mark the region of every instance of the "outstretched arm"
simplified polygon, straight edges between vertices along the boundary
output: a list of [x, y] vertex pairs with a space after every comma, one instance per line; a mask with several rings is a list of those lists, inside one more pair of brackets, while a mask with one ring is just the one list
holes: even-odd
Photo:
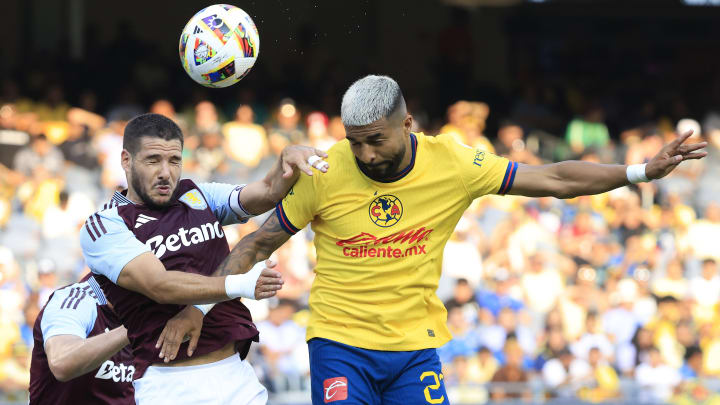
[[[532, 197], [551, 196], [559, 198], [570, 198], [582, 195], [598, 194], [630, 184], [627, 174], [627, 165], [609, 165], [578, 161], [566, 161], [557, 163], [537, 166], [527, 165], [520, 165], [512, 187], [508, 194], [522, 195]], [[688, 131], [670, 143], [664, 146], [661, 150], [645, 167], [645, 176], [650, 180], [662, 178], [668, 174], [684, 160], [697, 159], [703, 158], [707, 153], [697, 151], [707, 146], [706, 142], [685, 145], [684, 142], [692, 135], [692, 131]]]

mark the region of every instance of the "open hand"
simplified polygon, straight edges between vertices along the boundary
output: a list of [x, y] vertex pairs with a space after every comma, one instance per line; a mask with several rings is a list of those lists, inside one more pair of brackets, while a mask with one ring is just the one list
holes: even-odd
[[181, 344], [189, 338], [190, 342], [187, 351], [187, 356], [192, 356], [193, 352], [197, 346], [201, 331], [204, 317], [203, 313], [192, 305], [188, 305], [182, 310], [167, 322], [156, 344], [156, 348], [161, 348], [159, 357], [166, 363], [175, 359]]
[[661, 149], [659, 153], [648, 162], [645, 171], [646, 177], [651, 180], [662, 178], [674, 170], [677, 165], [683, 161], [694, 159], [701, 159], [708, 154], [704, 151], [699, 152], [697, 151], [707, 146], [707, 142], [703, 142], [685, 145], [684, 143], [693, 133], [692, 129], [680, 135]]
[[266, 260], [265, 263], [266, 267], [261, 272], [257, 280], [255, 291], [255, 299], [258, 300], [272, 297], [276, 295], [277, 291], [281, 289], [284, 282], [281, 272], [271, 269], [277, 265], [277, 263], [271, 260]]
[[295, 167], [311, 177], [313, 175], [312, 166], [324, 173], [328, 170], [328, 163], [322, 164], [322, 160], [317, 161], [311, 166], [308, 162], [308, 158], [314, 155], [324, 158], [328, 157], [327, 153], [319, 149], [305, 146], [293, 145], [283, 149], [281, 156], [283, 174], [283, 178], [289, 178], [293, 176]]

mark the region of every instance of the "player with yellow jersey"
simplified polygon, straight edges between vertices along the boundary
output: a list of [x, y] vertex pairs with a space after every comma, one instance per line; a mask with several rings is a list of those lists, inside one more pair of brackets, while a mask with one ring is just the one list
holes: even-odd
[[311, 316], [307, 332], [307, 339], [323, 338], [366, 349], [404, 351], [439, 347], [451, 338], [447, 328], [445, 307], [435, 293], [440, 278], [443, 249], [458, 221], [473, 199], [486, 194], [502, 193], [510, 188], [518, 167], [517, 163], [462, 145], [446, 134], [433, 137], [410, 133], [410, 163], [392, 179], [378, 180], [366, 176], [357, 165], [349, 140], [341, 141], [329, 150], [328, 162], [333, 169], [322, 176], [307, 176], [296, 183], [291, 191], [277, 207], [276, 212], [284, 229], [291, 235], [311, 222], [318, 259], [310, 299]]
[[[254, 264], [265, 259], [300, 229], [311, 223], [317, 254], [316, 276], [310, 294], [310, 322], [306, 333], [309, 345], [313, 403], [376, 404], [448, 404], [436, 348], [450, 340], [445, 309], [435, 293], [440, 278], [443, 249], [465, 209], [477, 197], [488, 194], [514, 194], [563, 198], [603, 192], [635, 182], [663, 177], [684, 160], [702, 158], [705, 143], [682, 145], [691, 133], [686, 133], [667, 145], [646, 165], [607, 165], [571, 161], [539, 166], [522, 165], [458, 143], [448, 136], [433, 137], [411, 133], [412, 121], [398, 84], [387, 76], [368, 76], [355, 82], [343, 96], [341, 113], [348, 137], [331, 148], [328, 155], [329, 171], [321, 176], [302, 176], [264, 224], [238, 243], [215, 275], [248, 271]], [[184, 336], [183, 329], [173, 335]]]

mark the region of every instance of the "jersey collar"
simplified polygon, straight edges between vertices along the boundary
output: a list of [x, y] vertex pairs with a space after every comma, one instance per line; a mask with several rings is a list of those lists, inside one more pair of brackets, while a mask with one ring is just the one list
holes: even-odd
[[407, 176], [413, 168], [415, 163], [417, 148], [417, 144], [418, 142], [415, 134], [411, 133], [410, 132], [411, 150], [411, 162], [402, 170], [393, 177], [388, 179], [382, 180], [370, 179], [381, 183], [391, 183], [399, 180]]
[[112, 197], [112, 200], [119, 204], [136, 204], [128, 198], [126, 197], [127, 189], [121, 192], [117, 191], [115, 191]]

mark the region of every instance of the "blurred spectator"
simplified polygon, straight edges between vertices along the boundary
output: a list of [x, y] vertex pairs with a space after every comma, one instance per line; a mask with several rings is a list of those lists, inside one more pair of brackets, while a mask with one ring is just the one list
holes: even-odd
[[713, 241], [720, 239], [720, 203], [711, 202], [707, 206], [704, 213], [703, 218], [692, 223], [689, 227], [687, 233], [687, 243], [694, 256], [698, 258], [712, 258], [716, 260], [720, 260], [720, 252]]
[[573, 119], [568, 125], [565, 136], [567, 142], [574, 153], [579, 154], [583, 153], [588, 148], [602, 148], [608, 145], [610, 140], [608, 129], [604, 122], [605, 118], [605, 111], [598, 105], [592, 105], [587, 111], [582, 118]]
[[42, 230], [44, 238], [49, 239], [64, 237], [69, 238], [76, 236], [78, 227], [78, 219], [73, 217], [68, 208], [69, 194], [65, 191], [60, 191], [58, 205], [49, 207], [45, 212], [43, 219]]
[[499, 126], [497, 137], [497, 141], [493, 143], [496, 154], [506, 157], [511, 160], [527, 164], [541, 164], [540, 159], [535, 156], [527, 147], [525, 140], [523, 127], [511, 121], [505, 121]]
[[477, 295], [477, 301], [481, 308], [486, 309], [491, 312], [493, 316], [498, 317], [502, 309], [508, 308], [514, 311], [519, 311], [524, 308], [523, 302], [516, 298], [511, 293], [511, 288], [513, 287], [514, 281], [507, 271], [496, 271], [495, 276], [496, 285], [494, 289], [483, 288]]
[[467, 279], [461, 278], [457, 280], [454, 288], [452, 297], [444, 303], [446, 308], [460, 307], [463, 315], [468, 321], [473, 322], [476, 320], [477, 314], [479, 307], [477, 304], [474, 292]]
[[309, 114], [306, 120], [309, 144], [314, 147], [323, 150], [327, 150], [337, 141], [332, 137], [331, 137], [328, 131], [328, 123], [329, 121], [327, 115], [322, 112], [316, 111]]
[[220, 132], [221, 128], [219, 116], [216, 107], [212, 102], [206, 100], [198, 102], [195, 106], [194, 124], [190, 131], [190, 136], [198, 136], [203, 133], [212, 132]]
[[558, 298], [564, 290], [564, 282], [562, 276], [559, 271], [552, 266], [546, 266], [540, 255], [536, 254], [529, 257], [527, 270], [521, 276], [521, 283], [526, 301], [529, 309], [535, 313], [537, 317], [543, 318], [557, 303]]
[[667, 264], [666, 269], [665, 276], [655, 279], [652, 284], [652, 288], [653, 294], [660, 297], [665, 296], [671, 296], [679, 300], [683, 300], [688, 296], [690, 287], [688, 280], [684, 276], [684, 271], [682, 263], [679, 259], [675, 258]]
[[267, 320], [257, 323], [257, 329], [263, 337], [260, 343], [260, 350], [263, 356], [263, 364], [267, 369], [268, 382], [271, 390], [276, 391], [291, 389], [298, 390], [302, 388], [302, 378], [309, 373], [309, 364], [307, 358], [307, 346], [305, 342], [305, 330], [291, 319], [296, 310], [294, 302], [287, 300], [281, 299], [275, 307], [271, 309]]
[[472, 289], [477, 289], [480, 285], [483, 274], [483, 267], [481, 257], [477, 247], [478, 239], [478, 231], [471, 218], [462, 217], [456, 226], [452, 235], [445, 246], [443, 257], [442, 269], [443, 269], [438, 295], [442, 299], [446, 298], [444, 290], [447, 283], [451, 280], [455, 280], [462, 278], [466, 280]]
[[482, 134], [486, 126], [486, 121], [489, 114], [489, 107], [486, 103], [480, 102], [472, 102], [461, 100], [448, 107], [447, 114], [448, 123], [441, 128], [439, 133], [448, 135], [454, 138], [457, 142], [482, 150], [495, 153], [494, 145]]
[[255, 124], [253, 120], [254, 114], [252, 108], [248, 105], [242, 105], [236, 110], [235, 120], [227, 123], [222, 126], [222, 132], [225, 138], [227, 145], [227, 151], [229, 156], [238, 162], [249, 167], [256, 167], [260, 161], [267, 153], [268, 144], [265, 130], [262, 126]]
[[328, 126], [328, 133], [337, 143], [345, 138], [345, 129], [340, 116], [335, 116], [330, 119]]
[[580, 389], [578, 396], [582, 399], [595, 403], [604, 402], [619, 396], [620, 381], [615, 370], [604, 360], [601, 349], [595, 347], [590, 349], [588, 353], [588, 363], [591, 369], [590, 375], [584, 387]]
[[681, 381], [681, 377], [679, 371], [663, 363], [660, 352], [657, 348], [653, 347], [648, 350], [649, 359], [638, 366], [635, 375], [635, 380], [640, 386], [641, 390], [639, 394], [639, 399], [641, 403], [650, 403], [667, 402], [672, 395], [674, 389]]
[[459, 356], [466, 357], [475, 352], [479, 346], [476, 331], [472, 329], [472, 324], [464, 316], [462, 306], [455, 306], [447, 307], [448, 315], [447, 325], [453, 338], [443, 346], [438, 349], [438, 354], [442, 362], [450, 363], [455, 358]]
[[103, 186], [108, 190], [115, 191], [117, 187], [124, 188], [127, 186], [127, 182], [125, 173], [121, 165], [121, 155], [123, 148], [123, 135], [126, 121], [110, 121], [108, 127], [102, 130], [98, 135], [96, 139], [98, 151], [98, 160], [102, 167], [101, 181]]
[[[697, 310], [702, 311], [706, 310], [711, 312], [710, 316], [715, 311], [715, 307], [720, 301], [720, 277], [716, 260], [711, 258], [703, 260], [701, 274], [690, 281], [690, 288], [691, 296], [699, 307]], [[705, 314], [698, 314], [704, 319], [708, 320], [707, 316], [702, 316]]]
[[684, 361], [683, 365], [680, 369], [680, 373], [683, 380], [696, 379], [704, 376], [705, 374], [703, 368], [703, 354], [702, 349], [698, 346], [692, 346], [687, 348], [684, 355]]
[[494, 401], [502, 401], [511, 398], [521, 398], [530, 399], [530, 392], [525, 384], [529, 381], [528, 375], [523, 367], [523, 350], [517, 342], [513, 340], [508, 340], [505, 345], [504, 350], [505, 364], [492, 376], [491, 383], [502, 383], [493, 386], [491, 393], [491, 399]]
[[480, 340], [480, 344], [489, 348], [497, 356], [502, 360], [502, 350], [506, 342], [511, 339], [516, 341], [527, 355], [535, 352], [536, 344], [535, 336], [530, 329], [518, 322], [518, 316], [512, 308], [508, 307], [504, 307], [499, 312], [497, 318], [497, 324], [480, 327], [477, 332]]
[[66, 103], [64, 93], [62, 86], [58, 84], [54, 84], [49, 87], [42, 101], [33, 106], [33, 111], [41, 121], [65, 121], [70, 106]]
[[38, 298], [37, 305], [41, 308], [45, 305], [50, 296], [59, 286], [55, 263], [49, 259], [40, 259], [37, 264], [38, 280]]
[[287, 144], [301, 144], [307, 139], [304, 130], [300, 127], [301, 116], [300, 112], [297, 108], [294, 101], [290, 99], [283, 99], [281, 102], [276, 114], [276, 123], [269, 132], [269, 142], [273, 151], [278, 151], [283, 149]]
[[632, 339], [638, 326], [639, 321], [633, 310], [633, 305], [637, 295], [637, 288], [633, 288], [634, 282], [624, 284], [620, 283], [619, 286], [629, 286], [625, 288], [619, 288], [614, 298], [617, 303], [615, 307], [604, 314], [602, 324], [606, 333], [611, 341], [616, 345], [628, 344]]
[[227, 156], [222, 137], [217, 132], [208, 132], [200, 135], [200, 144], [195, 150], [192, 158], [188, 164], [188, 174], [192, 176], [195, 181], [211, 181], [217, 178], [217, 176], [228, 172]]
[[468, 363], [469, 381], [480, 384], [486, 383], [490, 381], [500, 367], [499, 363], [487, 347], [481, 347], [475, 356], [473, 356], [469, 359]]
[[68, 114], [68, 119], [70, 124], [67, 138], [61, 143], [59, 147], [65, 158], [66, 162], [83, 168], [87, 170], [93, 170], [98, 167], [97, 152], [92, 142], [91, 134], [100, 129], [105, 125], [105, 121], [101, 116], [82, 110], [74, 108]]
[[612, 344], [600, 327], [597, 313], [591, 312], [586, 316], [585, 327], [585, 333], [579, 339], [579, 340], [571, 345], [571, 349], [574, 355], [579, 358], [589, 361], [590, 352], [597, 349], [604, 360], [614, 360], [614, 348]]
[[43, 134], [33, 137], [29, 146], [19, 150], [14, 159], [14, 169], [26, 177], [30, 177], [37, 174], [38, 171], [46, 172], [52, 175], [58, 175], [63, 168], [64, 162], [64, 158], [60, 150], [49, 142]]
[[549, 360], [542, 368], [542, 375], [543, 381], [548, 387], [552, 389], [553, 394], [560, 397], [572, 397], [580, 387], [580, 383], [588, 380], [591, 376], [592, 370], [589, 364], [585, 361], [574, 357], [572, 353], [568, 348], [564, 348], [558, 355], [558, 357]]
[[17, 109], [13, 104], [4, 104], [0, 106], [0, 165], [12, 168], [14, 155], [24, 146], [29, 143], [30, 138], [27, 132], [23, 131], [17, 129], [18, 114]]
[[31, 351], [34, 345], [33, 332], [34, 325], [41, 308], [38, 306], [37, 299], [31, 296], [26, 303], [23, 313], [24, 314], [23, 323], [20, 327], [20, 333], [22, 341], [28, 350]]
[[[548, 361], [559, 356], [562, 351], [567, 347], [568, 343], [563, 334], [561, 324], [549, 326], [543, 337], [544, 341], [535, 360], [533, 368], [538, 371], [540, 371]], [[552, 312], [548, 315], [557, 314], [557, 312]]]

